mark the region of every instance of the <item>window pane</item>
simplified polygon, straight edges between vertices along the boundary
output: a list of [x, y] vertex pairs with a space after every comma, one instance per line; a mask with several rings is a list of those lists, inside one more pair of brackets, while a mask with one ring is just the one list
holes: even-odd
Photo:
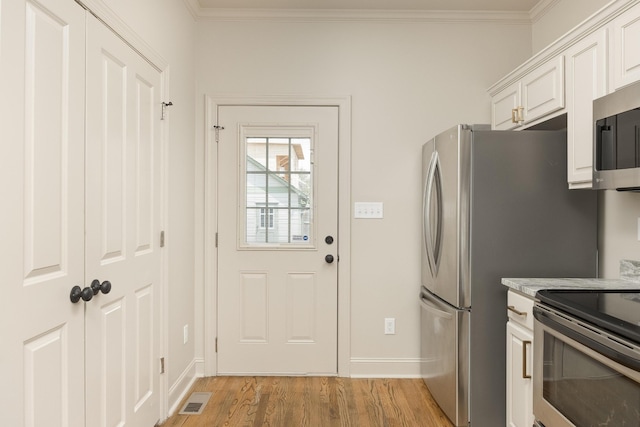
[[289, 138], [268, 138], [267, 149], [269, 161], [268, 165], [269, 171], [289, 171]]
[[266, 170], [266, 158], [267, 138], [247, 138], [246, 145], [246, 155], [247, 161], [246, 168], [247, 172], [258, 170]]
[[290, 189], [291, 197], [290, 206], [293, 208], [306, 208], [311, 206], [311, 191], [310, 174], [291, 174], [291, 184]]
[[310, 229], [311, 222], [310, 219], [310, 209], [293, 209], [290, 211], [291, 221], [291, 228], [290, 235], [292, 243], [309, 243]]
[[292, 152], [292, 157], [291, 166], [290, 170], [294, 172], [298, 171], [306, 172], [310, 172], [311, 142], [310, 138], [291, 138]]
[[246, 181], [246, 204], [247, 208], [254, 207], [258, 204], [265, 205], [267, 202], [267, 188], [265, 184], [266, 182], [266, 174], [247, 174]]
[[261, 227], [261, 208], [246, 208], [246, 243], [266, 243], [266, 229]]

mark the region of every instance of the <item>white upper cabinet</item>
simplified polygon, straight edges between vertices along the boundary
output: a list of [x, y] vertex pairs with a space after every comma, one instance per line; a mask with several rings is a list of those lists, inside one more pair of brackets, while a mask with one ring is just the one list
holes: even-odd
[[564, 108], [564, 57], [560, 54], [559, 56], [543, 64], [522, 78], [522, 89], [523, 123], [527, 124], [537, 119]]
[[612, 75], [612, 90], [616, 90], [631, 83], [640, 80], [640, 3], [623, 14], [617, 17], [612, 23], [611, 55], [612, 59], [611, 69]]
[[607, 70], [607, 29], [603, 29], [588, 36], [569, 48], [565, 54], [567, 71], [566, 76], [567, 132], [568, 163], [567, 167], [569, 188], [588, 188], [592, 187], [593, 152], [592, 148], [593, 132], [592, 118], [593, 114], [593, 100], [606, 94]]
[[564, 64], [562, 55], [551, 60], [541, 65], [525, 75], [520, 79], [492, 96], [492, 129], [507, 130], [523, 126], [549, 114], [564, 108]]
[[640, 0], [614, 0], [588, 19], [540, 52], [488, 89], [492, 99], [492, 128], [498, 130], [523, 129], [536, 125], [561, 114], [567, 114], [568, 188], [590, 188], [592, 184], [593, 162], [593, 100], [622, 87], [640, 80]]
[[519, 122], [518, 118], [521, 95], [521, 89], [522, 85], [520, 81], [517, 82], [507, 87], [492, 97], [492, 128], [498, 130], [509, 130], [519, 126]]

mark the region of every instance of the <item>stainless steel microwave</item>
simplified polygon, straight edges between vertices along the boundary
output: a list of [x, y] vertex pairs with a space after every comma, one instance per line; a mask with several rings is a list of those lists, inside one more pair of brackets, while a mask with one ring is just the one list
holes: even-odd
[[620, 89], [593, 101], [594, 138], [593, 143], [594, 154], [593, 159], [593, 189], [608, 189], [640, 191], [640, 81]]

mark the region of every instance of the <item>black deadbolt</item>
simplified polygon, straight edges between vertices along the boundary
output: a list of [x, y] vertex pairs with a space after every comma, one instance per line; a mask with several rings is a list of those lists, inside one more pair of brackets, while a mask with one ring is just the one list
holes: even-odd
[[332, 236], [331, 237], [330, 235], [325, 237], [325, 243], [329, 245], [331, 245], [332, 244], [334, 240]]

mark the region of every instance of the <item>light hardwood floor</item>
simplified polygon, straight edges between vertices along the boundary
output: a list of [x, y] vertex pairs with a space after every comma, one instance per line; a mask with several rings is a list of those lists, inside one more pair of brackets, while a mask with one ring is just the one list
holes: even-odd
[[372, 427], [378, 426], [435, 427], [453, 427], [433, 399], [421, 379], [356, 379], [329, 377], [210, 377], [199, 379], [191, 391], [205, 391], [213, 393], [202, 415], [174, 415], [161, 426], [166, 427], [216, 427], [220, 426], [319, 427], [333, 426]]

